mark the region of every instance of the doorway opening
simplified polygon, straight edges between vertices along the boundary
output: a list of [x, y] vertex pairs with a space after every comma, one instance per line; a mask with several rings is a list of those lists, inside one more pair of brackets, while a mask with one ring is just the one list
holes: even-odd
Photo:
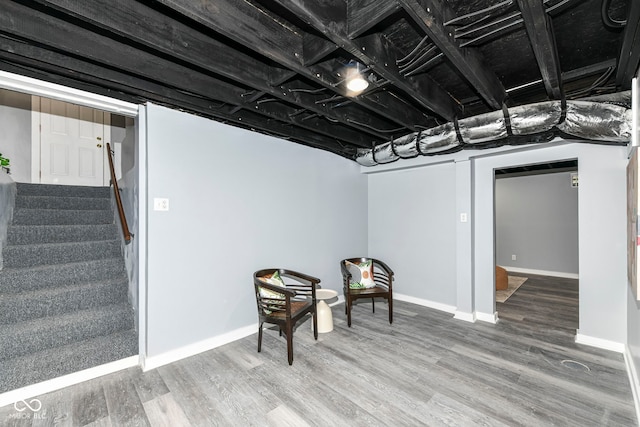
[[494, 170], [495, 200], [494, 213], [496, 280], [495, 287], [496, 309], [500, 318], [519, 322], [524, 326], [543, 327], [563, 330], [574, 336], [578, 327], [578, 272], [578, 162], [574, 159], [560, 161], [516, 166]]

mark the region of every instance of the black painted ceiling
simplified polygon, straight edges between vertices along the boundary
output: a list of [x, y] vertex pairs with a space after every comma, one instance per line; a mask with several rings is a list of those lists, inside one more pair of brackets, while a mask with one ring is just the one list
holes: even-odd
[[[353, 158], [357, 148], [368, 148], [405, 134], [449, 121], [498, 109], [552, 99], [575, 99], [629, 89], [640, 59], [640, 1], [632, 0], [142, 0], [19, 0], [0, 0], [0, 69], [134, 102], [150, 101]], [[357, 64], [371, 83], [361, 95], [351, 97], [344, 85], [345, 66]]]

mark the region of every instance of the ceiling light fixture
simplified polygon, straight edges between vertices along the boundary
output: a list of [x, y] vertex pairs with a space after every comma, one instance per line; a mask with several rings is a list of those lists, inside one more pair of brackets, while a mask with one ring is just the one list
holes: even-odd
[[356, 62], [356, 67], [349, 68], [346, 74], [346, 86], [348, 90], [354, 94], [357, 94], [365, 90], [369, 85], [369, 83], [360, 72], [358, 64]]

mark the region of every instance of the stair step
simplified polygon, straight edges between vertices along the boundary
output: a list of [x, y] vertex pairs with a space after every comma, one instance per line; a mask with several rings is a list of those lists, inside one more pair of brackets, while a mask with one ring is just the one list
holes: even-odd
[[9, 226], [7, 234], [7, 245], [19, 245], [43, 243], [55, 243], [81, 241], [89, 241], [112, 240], [117, 237], [117, 228], [116, 224], [99, 224], [95, 225], [13, 225]]
[[16, 293], [51, 287], [71, 286], [80, 284], [84, 282], [97, 281], [111, 278], [126, 277], [122, 256], [117, 257], [55, 265], [46, 265], [24, 268], [5, 268], [0, 271], [0, 293]]
[[55, 316], [75, 311], [127, 302], [128, 282], [125, 276], [120, 278], [55, 288], [47, 288], [25, 292], [9, 294], [0, 294], [0, 325], [28, 321], [48, 316]]
[[108, 241], [71, 242], [67, 243], [52, 243], [6, 246], [3, 252], [3, 259], [4, 267], [10, 268], [27, 267], [42, 265], [51, 265], [115, 257], [121, 255], [121, 245], [120, 241], [114, 240]]
[[75, 372], [94, 367], [138, 354], [137, 337], [134, 330], [126, 330], [103, 336], [97, 337], [76, 343], [49, 349], [24, 356], [3, 361], [0, 365], [0, 393], [19, 388]]
[[114, 222], [114, 215], [112, 211], [108, 210], [82, 210], [60, 209], [32, 209], [20, 208], [14, 210], [12, 224], [17, 225], [46, 225], [79, 224], [110, 224]]
[[50, 316], [16, 324], [0, 325], [0, 361], [14, 358], [56, 347], [105, 335], [109, 335], [119, 331], [130, 329], [133, 324], [133, 312], [127, 303], [120, 304], [83, 310], [56, 316]]
[[52, 209], [75, 210], [111, 210], [111, 198], [80, 197], [46, 196], [21, 195], [17, 194], [15, 201], [15, 208], [38, 209]]
[[38, 184], [17, 183], [17, 191], [18, 195], [45, 196], [60, 196], [64, 197], [68, 196], [75, 197], [88, 197], [111, 198], [111, 187], [70, 186], [64, 185]]

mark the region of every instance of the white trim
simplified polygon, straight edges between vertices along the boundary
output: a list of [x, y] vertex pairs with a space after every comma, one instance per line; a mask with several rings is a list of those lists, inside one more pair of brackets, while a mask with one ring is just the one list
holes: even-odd
[[41, 107], [40, 103], [41, 97], [33, 95], [31, 98], [31, 183], [40, 183], [40, 163], [41, 159], [40, 152], [40, 126], [41, 116], [40, 111]]
[[39, 80], [24, 76], [3, 71], [0, 71], [0, 88], [12, 90], [29, 94], [41, 96], [102, 110], [126, 116], [135, 117], [138, 115], [138, 105], [128, 102], [56, 84]]
[[137, 183], [138, 187], [138, 235], [135, 237], [138, 250], [138, 257], [136, 266], [138, 277], [138, 332], [139, 352], [141, 355], [141, 366], [146, 366], [148, 325], [147, 324], [148, 289], [147, 279], [148, 271], [147, 240], [148, 231], [147, 227], [148, 221], [148, 213], [147, 209], [148, 201], [148, 195], [147, 174], [148, 166], [147, 149], [148, 145], [147, 136], [147, 111], [145, 106], [141, 106], [139, 110], [139, 115], [137, 120], [135, 120], [135, 145], [137, 148], [137, 154], [135, 157], [138, 169]]
[[456, 311], [454, 315], [454, 319], [455, 319], [472, 323], [475, 323], [477, 319], [476, 318], [476, 313], [474, 312], [470, 312], [472, 313], [466, 312]]
[[626, 368], [628, 374], [635, 406], [637, 420], [640, 420], [640, 381], [639, 381], [635, 365], [633, 361], [633, 357], [631, 353], [628, 345], [625, 345], [624, 357]]
[[136, 356], [132, 356], [123, 359], [73, 373], [32, 385], [0, 394], [0, 407], [15, 403], [15, 402], [38, 396], [57, 390], [129, 368], [139, 366], [140, 357]]
[[475, 312], [477, 320], [493, 324], [496, 324], [498, 321], [498, 312], [490, 313]]
[[[103, 171], [103, 186], [109, 186], [110, 182], [110, 170], [108, 161], [108, 157], [106, 155], [107, 152], [106, 143], [111, 143], [112, 147], [115, 146], [111, 140], [111, 113], [103, 111], [103, 132], [102, 149]], [[114, 168], [117, 174], [118, 169], [116, 159], [114, 159]]]
[[625, 353], [625, 345], [622, 343], [589, 336], [581, 334], [578, 331], [576, 334], [575, 343], [582, 344], [603, 349], [613, 351], [620, 353]]
[[451, 305], [441, 303], [419, 298], [393, 292], [393, 298], [398, 300], [407, 302], [426, 307], [454, 314], [456, 311], [456, 307]]
[[151, 370], [164, 365], [178, 361], [221, 346], [257, 333], [258, 329], [258, 323], [242, 327], [226, 333], [198, 342], [185, 346], [154, 356], [148, 356], [144, 359], [142, 367], [144, 372]]
[[518, 273], [539, 275], [546, 276], [564, 278], [575, 279], [579, 279], [579, 274], [573, 273], [560, 272], [534, 269], [522, 268], [507, 266], [501, 266], [509, 272]]

